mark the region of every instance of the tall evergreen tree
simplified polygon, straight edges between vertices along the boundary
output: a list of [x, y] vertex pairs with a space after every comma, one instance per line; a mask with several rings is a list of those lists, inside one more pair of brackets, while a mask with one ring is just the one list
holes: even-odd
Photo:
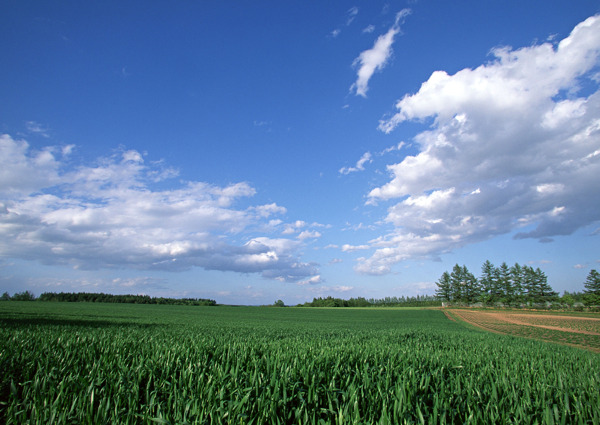
[[518, 263], [514, 263], [516, 264], [510, 269], [510, 274], [512, 283], [514, 304], [519, 305], [525, 301], [525, 296], [523, 284], [523, 269]]
[[510, 269], [504, 261], [498, 269], [498, 287], [500, 296], [500, 300], [505, 304], [512, 305], [514, 302], [514, 292], [513, 285], [510, 272]]
[[534, 269], [529, 266], [523, 266], [523, 286], [525, 290], [525, 302], [529, 304], [539, 302], [539, 292], [536, 274]]
[[558, 293], [554, 291], [547, 281], [547, 277], [543, 271], [540, 268], [534, 269], [528, 266], [524, 266], [524, 285], [527, 290], [526, 300], [530, 303], [541, 304], [541, 303], [552, 302], [558, 298]]
[[464, 292], [464, 286], [463, 271], [462, 267], [457, 264], [453, 268], [451, 275], [450, 273], [451, 291], [451, 300], [455, 302], [463, 302]]
[[591, 305], [596, 306], [600, 305], [600, 274], [593, 268], [589, 273], [584, 284], [584, 301], [586, 305]]
[[482, 266], [482, 273], [479, 280], [481, 291], [480, 299], [483, 303], [488, 304], [492, 304], [497, 301], [495, 297], [497, 285], [497, 274], [495, 266], [487, 259]]
[[441, 300], [447, 302], [451, 300], [452, 291], [451, 290], [451, 280], [450, 275], [446, 270], [440, 278], [436, 283], [438, 287], [436, 291], [436, 296]]
[[461, 272], [462, 272], [463, 290], [463, 301], [469, 304], [475, 303], [479, 300], [480, 296], [480, 289], [478, 281], [472, 273], [468, 271], [467, 267], [463, 265]]
[[539, 267], [535, 271], [537, 277], [537, 281], [539, 286], [540, 302], [544, 303], [547, 302], [552, 302], [558, 300], [558, 293], [554, 291], [547, 281], [547, 277], [543, 271]]

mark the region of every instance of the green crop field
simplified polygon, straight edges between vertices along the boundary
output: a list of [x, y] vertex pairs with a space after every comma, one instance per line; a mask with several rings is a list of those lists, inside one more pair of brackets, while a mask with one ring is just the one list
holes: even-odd
[[74, 303], [12, 302], [0, 302], [0, 424], [211, 424], [424, 423], [533, 424], [600, 423], [600, 355], [583, 350], [471, 329], [450, 320], [439, 310], [397, 309], [353, 309], [208, 307]]

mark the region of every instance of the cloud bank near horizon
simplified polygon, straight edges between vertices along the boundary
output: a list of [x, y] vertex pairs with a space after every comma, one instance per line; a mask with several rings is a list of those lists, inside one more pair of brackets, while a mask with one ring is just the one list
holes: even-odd
[[95, 165], [72, 167], [69, 157], [74, 146], [58, 147], [52, 146], [36, 151], [25, 141], [2, 135], [0, 141], [0, 255], [51, 264], [67, 265], [77, 269], [122, 268], [177, 271], [198, 267], [206, 269], [260, 274], [266, 278], [289, 282], [317, 281], [318, 271], [315, 265], [300, 261], [298, 252], [304, 239], [318, 237], [317, 232], [307, 233], [294, 239], [283, 237], [268, 237], [269, 233], [281, 232], [285, 225], [282, 220], [272, 218], [285, 214], [287, 209], [276, 204], [254, 205], [242, 208], [237, 205], [256, 194], [255, 189], [245, 182], [235, 183], [223, 187], [201, 182], [182, 182], [178, 188], [158, 190], [157, 186], [176, 176], [177, 172], [158, 162], [147, 164], [139, 151], [123, 150], [107, 158], [100, 158]]

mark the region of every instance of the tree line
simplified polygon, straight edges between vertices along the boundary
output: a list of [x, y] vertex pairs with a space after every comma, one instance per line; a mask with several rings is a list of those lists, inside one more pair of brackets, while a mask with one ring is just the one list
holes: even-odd
[[367, 299], [362, 297], [352, 298], [346, 300], [329, 296], [325, 298], [319, 297], [310, 302], [306, 302], [297, 306], [302, 307], [375, 307], [379, 306], [384, 307], [417, 307], [440, 306], [441, 302], [436, 296], [428, 295], [418, 295], [413, 297], [408, 297], [404, 296], [398, 297], [387, 297], [380, 299]]
[[[444, 272], [436, 283], [437, 287], [436, 294], [437, 298], [443, 302], [459, 304], [473, 304], [519, 306], [530, 306], [546, 304], [561, 301], [571, 304], [576, 301], [582, 301], [588, 305], [599, 305], [600, 297], [600, 276], [595, 269], [591, 271], [584, 285], [586, 289], [581, 293], [565, 294], [561, 299], [548, 283], [547, 277], [541, 269], [519, 264], [510, 267], [504, 262], [498, 267], [494, 266], [489, 260], [482, 265], [480, 278], [476, 278], [465, 266], [455, 265], [451, 272]], [[594, 284], [598, 287], [594, 290]]]
[[177, 298], [151, 297], [147, 295], [117, 295], [101, 293], [90, 293], [80, 292], [76, 293], [70, 292], [59, 292], [61, 293], [48, 292], [42, 293], [37, 299], [30, 291], [26, 291], [15, 294], [11, 297], [6, 291], [0, 299], [4, 300], [23, 301], [32, 301], [36, 300], [40, 301], [61, 302], [88, 302], [111, 303], [151, 304], [187, 305], [202, 306], [213, 306], [217, 304], [215, 300], [199, 298]]

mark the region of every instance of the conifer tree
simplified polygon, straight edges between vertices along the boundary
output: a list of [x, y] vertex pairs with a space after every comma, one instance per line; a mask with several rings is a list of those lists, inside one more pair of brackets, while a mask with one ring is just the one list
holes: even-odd
[[479, 283], [475, 277], [472, 273], [468, 271], [467, 267], [463, 265], [461, 272], [462, 272], [463, 290], [463, 299], [466, 303], [470, 304], [474, 303], [479, 300], [480, 296], [480, 290]]
[[593, 268], [589, 273], [585, 282], [584, 283], [584, 301], [586, 305], [591, 305], [596, 306], [600, 305], [600, 274]]
[[517, 305], [523, 303], [525, 297], [523, 283], [523, 269], [518, 263], [514, 263], [516, 264], [510, 269], [510, 276], [512, 284], [513, 292], [513, 303]]
[[511, 277], [510, 270], [506, 262], [503, 262], [498, 269], [498, 281], [499, 297], [501, 301], [505, 304], [513, 304], [514, 300], [514, 294], [513, 285]]
[[480, 298], [483, 303], [488, 304], [492, 304], [496, 301], [495, 297], [497, 282], [496, 283], [497, 276], [496, 269], [494, 265], [487, 259], [482, 266], [482, 274], [479, 280], [481, 290], [481, 294]]
[[537, 277], [537, 281], [539, 286], [540, 302], [550, 302], [554, 301], [558, 299], [558, 293], [554, 291], [547, 281], [547, 277], [543, 271], [538, 267], [535, 272]]
[[539, 295], [538, 284], [537, 284], [535, 271], [532, 267], [528, 266], [523, 266], [523, 286], [525, 290], [525, 300], [527, 304], [537, 303], [539, 299]]
[[450, 301], [452, 293], [451, 290], [451, 282], [450, 275], [446, 270], [440, 278], [436, 283], [438, 287], [436, 291], [436, 295], [440, 300], [445, 301]]
[[462, 302], [464, 294], [464, 288], [463, 271], [462, 267], [457, 264], [453, 268], [451, 275], [450, 273], [451, 291], [451, 300], [455, 302]]

